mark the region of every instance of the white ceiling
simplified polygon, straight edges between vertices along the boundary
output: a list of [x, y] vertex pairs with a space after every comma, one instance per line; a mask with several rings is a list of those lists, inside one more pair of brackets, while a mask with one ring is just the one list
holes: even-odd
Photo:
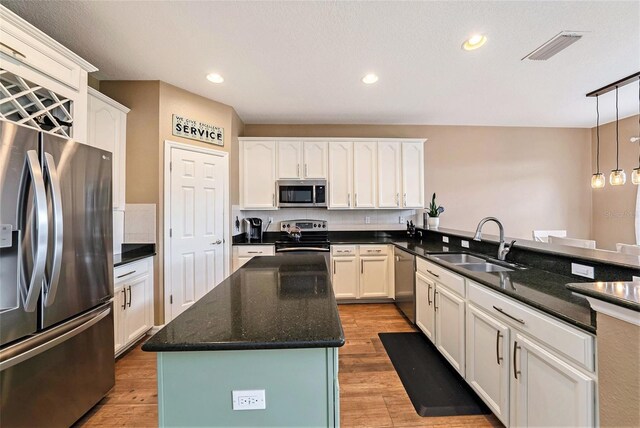
[[[87, 1], [67, 3], [2, 0], [2, 3], [98, 67], [100, 79], [162, 80], [234, 107], [246, 123], [331, 123], [438, 124], [593, 127], [595, 120], [595, 101], [584, 94], [640, 70], [640, 2], [533, 2], [188, 2]], [[562, 30], [586, 31], [584, 38], [547, 62], [521, 61], [522, 57]], [[620, 117], [636, 114], [638, 107], [638, 88], [636, 84], [620, 89]], [[489, 42], [478, 51], [466, 52], [460, 48], [462, 42], [474, 32], [486, 33]], [[604, 122], [614, 120], [614, 93], [601, 96], [601, 114]], [[368, 87], [359, 80], [369, 71], [380, 75], [379, 83]], [[226, 82], [216, 86], [204, 78], [210, 72], [222, 73]]]

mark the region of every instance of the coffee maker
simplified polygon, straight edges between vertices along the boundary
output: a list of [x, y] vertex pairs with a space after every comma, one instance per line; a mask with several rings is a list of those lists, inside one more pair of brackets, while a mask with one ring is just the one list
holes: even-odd
[[262, 242], [262, 219], [254, 217], [252, 218], [246, 218], [244, 219], [246, 238], [247, 236], [247, 242], [253, 243], [255, 242], [259, 243]]

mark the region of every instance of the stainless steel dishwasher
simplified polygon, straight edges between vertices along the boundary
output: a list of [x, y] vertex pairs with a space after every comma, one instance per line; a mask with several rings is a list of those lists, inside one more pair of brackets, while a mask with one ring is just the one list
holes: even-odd
[[415, 324], [415, 314], [416, 310], [415, 303], [415, 256], [396, 247], [394, 248], [395, 264], [395, 304], [411, 322]]

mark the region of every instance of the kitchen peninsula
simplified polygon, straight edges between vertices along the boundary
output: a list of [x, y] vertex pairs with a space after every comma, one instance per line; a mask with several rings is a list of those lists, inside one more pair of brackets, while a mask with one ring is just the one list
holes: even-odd
[[[158, 352], [159, 424], [164, 426], [339, 426], [339, 398], [337, 378], [337, 348], [344, 344], [344, 337], [325, 257], [318, 255], [289, 255], [285, 257], [262, 257], [253, 259], [167, 325], [143, 346], [143, 351]], [[257, 404], [246, 396], [256, 391], [264, 391], [264, 400], [257, 403], [261, 410], [232, 410], [242, 404]], [[237, 391], [235, 399], [231, 391]]]

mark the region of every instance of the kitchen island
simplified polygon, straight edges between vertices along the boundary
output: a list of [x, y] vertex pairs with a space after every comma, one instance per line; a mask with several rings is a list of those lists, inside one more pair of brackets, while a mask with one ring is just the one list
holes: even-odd
[[[318, 255], [288, 255], [280, 257], [260, 257], [253, 259], [163, 328], [143, 346], [143, 351], [158, 352], [158, 389], [159, 425], [168, 426], [339, 426], [338, 356], [337, 348], [344, 344], [344, 337], [325, 257]], [[255, 402], [248, 392], [240, 392], [233, 398], [233, 391], [257, 391], [264, 391], [264, 401]], [[232, 410], [239, 405], [248, 404], [266, 408], [259, 410]]]

